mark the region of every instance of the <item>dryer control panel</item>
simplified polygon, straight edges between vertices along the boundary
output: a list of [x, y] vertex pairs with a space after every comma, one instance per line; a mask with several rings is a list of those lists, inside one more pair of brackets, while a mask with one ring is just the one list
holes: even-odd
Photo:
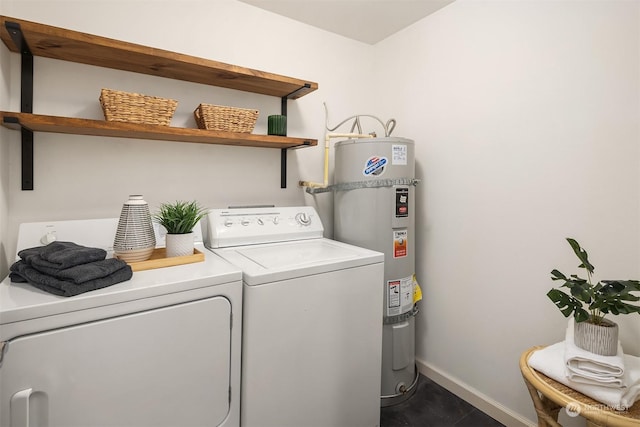
[[313, 207], [307, 206], [300, 207], [263, 207], [214, 209], [210, 210], [205, 220], [201, 221], [205, 245], [210, 248], [218, 248], [265, 243], [322, 238], [324, 230], [321, 220]]

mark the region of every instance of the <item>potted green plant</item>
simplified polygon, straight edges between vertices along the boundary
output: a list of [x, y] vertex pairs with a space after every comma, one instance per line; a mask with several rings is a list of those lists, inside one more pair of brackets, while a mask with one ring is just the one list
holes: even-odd
[[165, 228], [167, 232], [166, 239], [166, 253], [167, 257], [191, 255], [194, 253], [193, 230], [196, 225], [206, 214], [207, 210], [199, 206], [196, 201], [187, 202], [181, 201], [177, 201], [174, 203], [162, 203], [157, 213], [156, 212], [153, 216], [156, 221]]
[[640, 292], [640, 282], [636, 280], [604, 280], [593, 283], [593, 275], [595, 267], [589, 262], [587, 252], [573, 238], [566, 238], [581, 263], [578, 268], [586, 269], [587, 279], [572, 275], [568, 277], [556, 269], [552, 270], [551, 275], [552, 280], [565, 282], [559, 287], [568, 289], [564, 291], [553, 288], [546, 294], [560, 310], [565, 317], [573, 315], [575, 323], [574, 334], [574, 341], [577, 346], [591, 352], [603, 355], [613, 355], [617, 354], [618, 334], [618, 324], [604, 317], [608, 314], [616, 315], [634, 313], [640, 314], [640, 307], [627, 302], [640, 301], [640, 296], [633, 295], [632, 292]]

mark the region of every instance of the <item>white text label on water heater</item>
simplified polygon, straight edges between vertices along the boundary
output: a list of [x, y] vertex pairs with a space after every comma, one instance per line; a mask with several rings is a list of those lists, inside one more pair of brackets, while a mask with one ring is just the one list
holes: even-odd
[[392, 147], [392, 165], [407, 165], [408, 152], [407, 151], [407, 145], [394, 144]]

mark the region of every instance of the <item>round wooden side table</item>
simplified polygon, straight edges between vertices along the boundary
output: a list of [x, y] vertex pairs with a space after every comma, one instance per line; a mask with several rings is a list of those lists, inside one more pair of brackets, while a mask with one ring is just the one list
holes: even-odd
[[581, 416], [587, 420], [587, 426], [614, 427], [640, 427], [640, 401], [636, 401], [634, 405], [623, 411], [617, 411], [604, 404], [582, 394], [565, 385], [554, 380], [535, 370], [528, 365], [528, 360], [533, 352], [544, 347], [538, 346], [529, 349], [520, 356], [520, 369], [532, 399], [537, 414], [539, 427], [562, 427], [558, 422], [559, 409], [566, 408], [568, 414], [575, 416]]

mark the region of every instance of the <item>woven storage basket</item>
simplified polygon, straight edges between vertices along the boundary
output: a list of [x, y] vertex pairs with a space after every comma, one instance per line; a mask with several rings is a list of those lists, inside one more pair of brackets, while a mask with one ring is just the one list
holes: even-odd
[[111, 121], [169, 126], [177, 105], [177, 101], [175, 100], [139, 94], [108, 89], [101, 89], [100, 100], [106, 121]]
[[242, 133], [252, 133], [258, 116], [258, 110], [237, 108], [233, 107], [212, 105], [208, 104], [200, 104], [193, 113], [197, 124], [200, 129]]

